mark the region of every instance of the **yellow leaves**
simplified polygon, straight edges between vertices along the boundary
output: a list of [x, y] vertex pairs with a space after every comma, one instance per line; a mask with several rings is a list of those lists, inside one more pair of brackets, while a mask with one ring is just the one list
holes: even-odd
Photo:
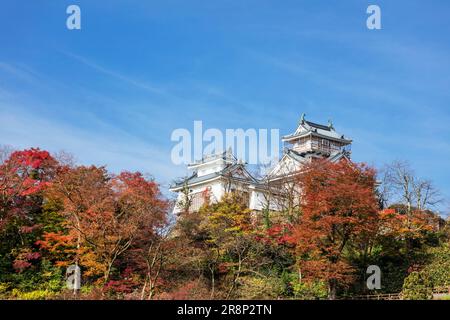
[[251, 222], [251, 210], [248, 209], [242, 195], [235, 193], [229, 193], [224, 196], [220, 202], [206, 205], [202, 207], [199, 213], [203, 218], [200, 226], [209, 236], [207, 243], [220, 247], [225, 247], [237, 239], [237, 237], [243, 236], [255, 232]]
[[106, 271], [106, 266], [100, 262], [98, 261], [98, 257], [94, 252], [90, 251], [86, 251], [85, 253], [81, 255], [80, 260], [80, 265], [86, 269], [84, 273], [84, 275], [89, 277], [94, 276], [92, 277], [103, 275]]
[[11, 295], [17, 299], [22, 300], [46, 300], [52, 297], [52, 296], [56, 294], [48, 290], [37, 290], [29, 292], [23, 292], [15, 288], [11, 291]]
[[225, 232], [236, 232], [238, 233], [242, 231], [241, 227], [237, 226], [233, 226], [235, 227], [232, 227], [224, 229]]

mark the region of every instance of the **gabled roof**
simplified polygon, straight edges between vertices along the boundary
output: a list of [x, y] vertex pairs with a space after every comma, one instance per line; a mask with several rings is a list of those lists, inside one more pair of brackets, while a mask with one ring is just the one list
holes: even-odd
[[[280, 177], [285, 177], [287, 175], [295, 175], [298, 171], [292, 170], [295, 166], [299, 170], [301, 166], [306, 163], [312, 157], [318, 156], [334, 163], [344, 158], [350, 161], [349, 153], [346, 151], [339, 151], [335, 152], [330, 155], [329, 154], [314, 150], [313, 151], [299, 152], [291, 149], [287, 149], [284, 155], [276, 166], [269, 172], [267, 176], [276, 179]], [[283, 170], [290, 171], [284, 173], [280, 176], [279, 172]]]
[[309, 121], [305, 120], [305, 114], [303, 114], [300, 122], [298, 127], [295, 132], [289, 135], [282, 137], [282, 140], [287, 142], [299, 139], [299, 138], [307, 136], [312, 135], [328, 139], [336, 140], [342, 142], [350, 144], [353, 140], [348, 139], [343, 135], [339, 133], [335, 130], [331, 121], [330, 120], [328, 125], [319, 124]]
[[287, 149], [283, 156], [277, 164], [268, 173], [266, 177], [274, 177], [278, 176], [282, 172], [286, 172], [281, 175], [285, 175], [287, 171], [291, 172], [292, 171], [296, 171], [295, 167], [305, 162], [307, 158], [306, 155], [308, 153], [300, 153], [295, 151], [291, 149]]
[[220, 178], [224, 178], [231, 179], [235, 181], [239, 181], [245, 183], [254, 183], [257, 181], [246, 169], [244, 163], [236, 163], [234, 164], [230, 164], [220, 171], [200, 176], [195, 172], [189, 177], [177, 182], [172, 186], [170, 188], [171, 191], [177, 191], [181, 189], [186, 185], [189, 187], [201, 184], [207, 182], [215, 180]]
[[329, 156], [328, 160], [334, 163], [339, 161], [340, 160], [346, 158], [344, 159], [350, 160], [350, 157], [348, 152], [346, 151], [340, 151], [342, 152], [337, 152]]

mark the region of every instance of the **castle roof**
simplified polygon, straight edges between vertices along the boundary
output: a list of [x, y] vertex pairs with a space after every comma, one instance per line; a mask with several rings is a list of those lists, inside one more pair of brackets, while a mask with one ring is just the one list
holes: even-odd
[[346, 151], [337, 151], [331, 154], [330, 154], [316, 150], [311, 151], [299, 152], [296, 151], [291, 149], [287, 149], [286, 154], [289, 157], [297, 161], [302, 163], [303, 162], [310, 157], [316, 155], [321, 156], [325, 156], [328, 161], [332, 162], [336, 162], [345, 157], [349, 158], [349, 153]]
[[175, 192], [180, 190], [186, 186], [190, 187], [212, 181], [222, 178], [230, 179], [246, 183], [253, 183], [257, 181], [245, 168], [245, 164], [241, 163], [232, 163], [234, 164], [229, 164], [219, 171], [199, 176], [197, 171], [194, 171], [191, 176], [174, 183], [170, 188], [170, 190]]
[[310, 135], [341, 142], [348, 144], [350, 144], [352, 141], [336, 131], [333, 126], [331, 120], [328, 125], [324, 125], [305, 120], [305, 114], [303, 114], [298, 127], [294, 133], [282, 137], [283, 142], [291, 142]]

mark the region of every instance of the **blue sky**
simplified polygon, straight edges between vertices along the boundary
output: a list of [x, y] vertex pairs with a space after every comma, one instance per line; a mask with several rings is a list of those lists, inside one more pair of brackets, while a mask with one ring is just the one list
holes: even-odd
[[[106, 164], [112, 171], [139, 170], [153, 174], [166, 187], [173, 179], [185, 174], [185, 167], [171, 165], [170, 151], [174, 144], [169, 138], [175, 128], [192, 129], [194, 120], [203, 120], [204, 128], [280, 128], [282, 135], [294, 130], [302, 112], [313, 121], [326, 122], [330, 117], [338, 130], [353, 138], [353, 159], [379, 166], [396, 159], [408, 159], [419, 175], [433, 180], [446, 197], [450, 197], [450, 1], [332, 1], [194, 1], [138, 1], [48, 0], [32, 1], [18, 0], [0, 3], [0, 143], [20, 148], [36, 146], [53, 151], [64, 150], [75, 154], [81, 164]], [[378, 4], [382, 11], [382, 30], [372, 31], [366, 28], [366, 9], [369, 4]], [[71, 4], [80, 5], [82, 15], [82, 30], [71, 31], [66, 28], [66, 8]]]

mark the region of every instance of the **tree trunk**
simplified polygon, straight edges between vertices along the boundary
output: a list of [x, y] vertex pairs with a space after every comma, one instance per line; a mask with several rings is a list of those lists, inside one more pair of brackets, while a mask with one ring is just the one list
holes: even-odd
[[150, 283], [150, 288], [148, 298], [148, 300], [152, 300], [153, 296], [154, 296], [155, 288], [155, 284], [152, 280]]
[[109, 279], [111, 272], [114, 261], [113, 261], [109, 263], [108, 262], [108, 267], [105, 273], [104, 278], [104, 284], [106, 285]]
[[214, 268], [210, 268], [211, 274], [211, 299], [215, 298], [214, 297], [215, 291], [214, 293], [215, 287], [215, 281], [214, 272]]
[[141, 300], [144, 300], [145, 292], [147, 285], [147, 277], [144, 282], [143, 289], [142, 287], [141, 294]]
[[240, 275], [242, 268], [242, 262], [241, 258], [239, 258], [239, 262], [238, 269], [233, 279], [233, 281], [228, 293], [226, 297], [226, 299], [227, 301], [230, 297], [233, 291], [240, 276]]
[[[79, 264], [79, 254], [81, 246], [81, 233], [80, 229], [81, 227], [79, 219], [77, 215], [75, 215], [78, 229], [77, 236], [77, 248], [75, 260], [75, 264], [78, 270]], [[73, 294], [75, 297], [78, 293], [78, 289], [74, 285]]]
[[329, 300], [336, 300], [336, 296], [337, 284], [335, 279], [331, 279], [330, 281], [329, 279]]

